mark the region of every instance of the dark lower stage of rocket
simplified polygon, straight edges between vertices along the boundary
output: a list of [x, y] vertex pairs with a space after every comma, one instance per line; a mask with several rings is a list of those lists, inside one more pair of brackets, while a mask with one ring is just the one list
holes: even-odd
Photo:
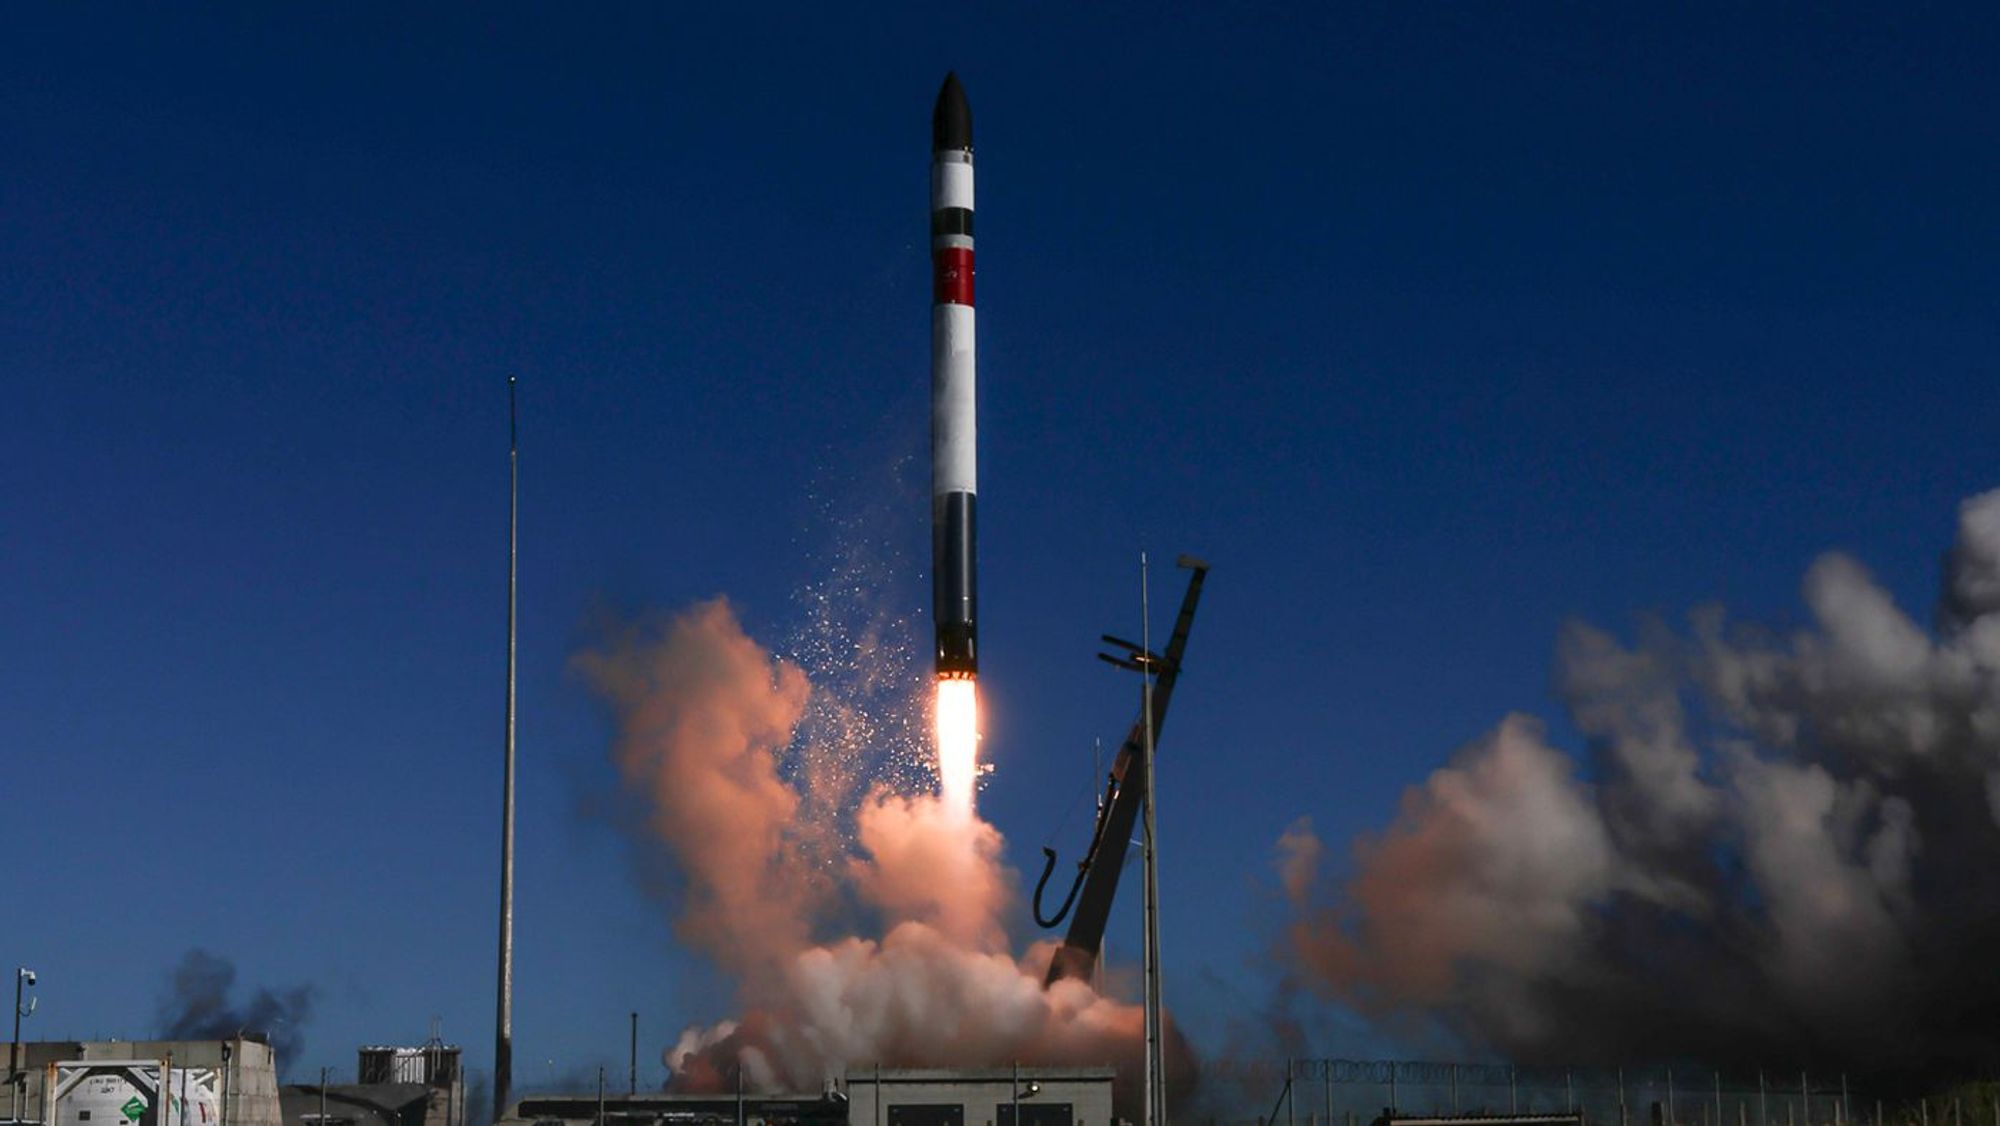
[[973, 676], [977, 674], [977, 629], [975, 495], [969, 492], [952, 492], [934, 497], [933, 536], [934, 618], [936, 626], [936, 673], [941, 676]]

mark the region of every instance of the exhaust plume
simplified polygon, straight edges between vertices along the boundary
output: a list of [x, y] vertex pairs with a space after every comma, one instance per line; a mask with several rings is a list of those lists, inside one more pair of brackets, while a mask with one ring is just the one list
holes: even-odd
[[198, 948], [187, 951], [170, 976], [170, 991], [160, 1005], [157, 1021], [163, 1040], [204, 1040], [232, 1038], [241, 1035], [264, 1039], [272, 1048], [280, 1068], [296, 1058], [304, 1045], [304, 1025], [310, 1017], [315, 992], [309, 985], [278, 991], [259, 987], [240, 1008], [229, 999], [238, 972], [230, 960]]
[[940, 783], [940, 797], [947, 808], [969, 816], [974, 808], [978, 773], [978, 710], [976, 681], [968, 678], [937, 678], [934, 705], [936, 762]]
[[1551, 746], [1538, 721], [1513, 715], [1407, 792], [1390, 827], [1355, 844], [1352, 874], [1335, 890], [1320, 874], [1324, 849], [1304, 819], [1278, 841], [1279, 878], [1294, 909], [1286, 946], [1296, 967], [1327, 994], [1378, 1018], [1424, 1015], [1468, 1043], [1520, 1062], [1604, 1063], [1683, 1059], [1721, 1066], [1805, 1065], [1893, 1083], [1990, 1072], [2000, 1061], [2000, 979], [1990, 968], [2000, 925], [2000, 623], [2000, 490], [1963, 503], [1933, 630], [1909, 618], [1856, 561], [1836, 553], [1815, 561], [1802, 584], [1812, 624], [1787, 635], [1699, 608], [1682, 631], [1648, 622], [1630, 645], [1587, 623], [1566, 626], [1558, 645], [1558, 693], [1585, 746], [1579, 760]]
[[[1070, 980], [1044, 991], [1041, 983], [1055, 944], [1044, 941], [1016, 954], [1001, 920], [1017, 905], [1016, 879], [1000, 861], [1002, 836], [971, 809], [970, 794], [941, 799], [934, 773], [911, 785], [906, 755], [889, 747], [883, 771], [859, 794], [850, 832], [826, 824], [839, 814], [810, 791], [818, 778], [854, 788], [853, 732], [904, 727], [866, 723], [846, 708], [827, 709], [799, 666], [773, 658], [744, 633], [726, 601], [697, 605], [658, 628], [633, 628], [577, 660], [578, 667], [613, 708], [617, 731], [612, 754], [624, 785], [649, 807], [651, 833], [684, 875], [675, 924], [683, 940], [733, 975], [741, 1014], [736, 1020], [687, 1029], [664, 1056], [677, 1089], [730, 1090], [740, 1076], [748, 1090], [813, 1091], [847, 1067], [1024, 1064], [1122, 1064], [1136, 1079], [1141, 1037], [1141, 1011]], [[839, 745], [829, 752], [812, 746], [815, 713], [843, 717], [825, 728]], [[900, 706], [921, 710], [921, 678], [914, 678]], [[828, 757], [846, 765], [828, 774], [810, 765]], [[828, 841], [845, 842], [838, 857], [825, 851]]]

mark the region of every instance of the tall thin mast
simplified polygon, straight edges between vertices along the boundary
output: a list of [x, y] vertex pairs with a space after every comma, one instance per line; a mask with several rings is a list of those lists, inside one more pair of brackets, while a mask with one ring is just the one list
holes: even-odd
[[494, 1074], [494, 1121], [503, 1117], [510, 1097], [512, 1050], [513, 876], [516, 701], [518, 534], [518, 432], [515, 393], [516, 377], [508, 377], [510, 428], [510, 497], [505, 745], [501, 855], [501, 883], [498, 988]]

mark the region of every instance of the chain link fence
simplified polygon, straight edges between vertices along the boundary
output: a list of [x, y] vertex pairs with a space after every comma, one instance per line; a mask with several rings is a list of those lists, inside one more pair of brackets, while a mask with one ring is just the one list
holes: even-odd
[[1681, 1067], [1594, 1068], [1538, 1067], [1432, 1061], [1295, 1059], [1279, 1061], [1218, 1061], [1203, 1068], [1202, 1087], [1228, 1096], [1229, 1103], [1259, 1108], [1256, 1118], [1204, 1115], [1196, 1120], [1215, 1126], [1367, 1126], [1386, 1114], [1398, 1118], [1574, 1115], [1590, 1126], [2000, 1126], [2000, 1099], [1888, 1102], [1850, 1086], [1846, 1076], [1776, 1071], [1741, 1073]]

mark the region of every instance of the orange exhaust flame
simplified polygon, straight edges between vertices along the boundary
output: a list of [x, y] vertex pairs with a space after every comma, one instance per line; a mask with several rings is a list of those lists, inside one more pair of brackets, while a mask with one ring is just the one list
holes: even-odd
[[947, 810], [971, 816], [975, 805], [979, 732], [976, 681], [969, 678], [941, 678], [936, 683], [937, 691], [935, 708], [937, 765], [942, 803]]

